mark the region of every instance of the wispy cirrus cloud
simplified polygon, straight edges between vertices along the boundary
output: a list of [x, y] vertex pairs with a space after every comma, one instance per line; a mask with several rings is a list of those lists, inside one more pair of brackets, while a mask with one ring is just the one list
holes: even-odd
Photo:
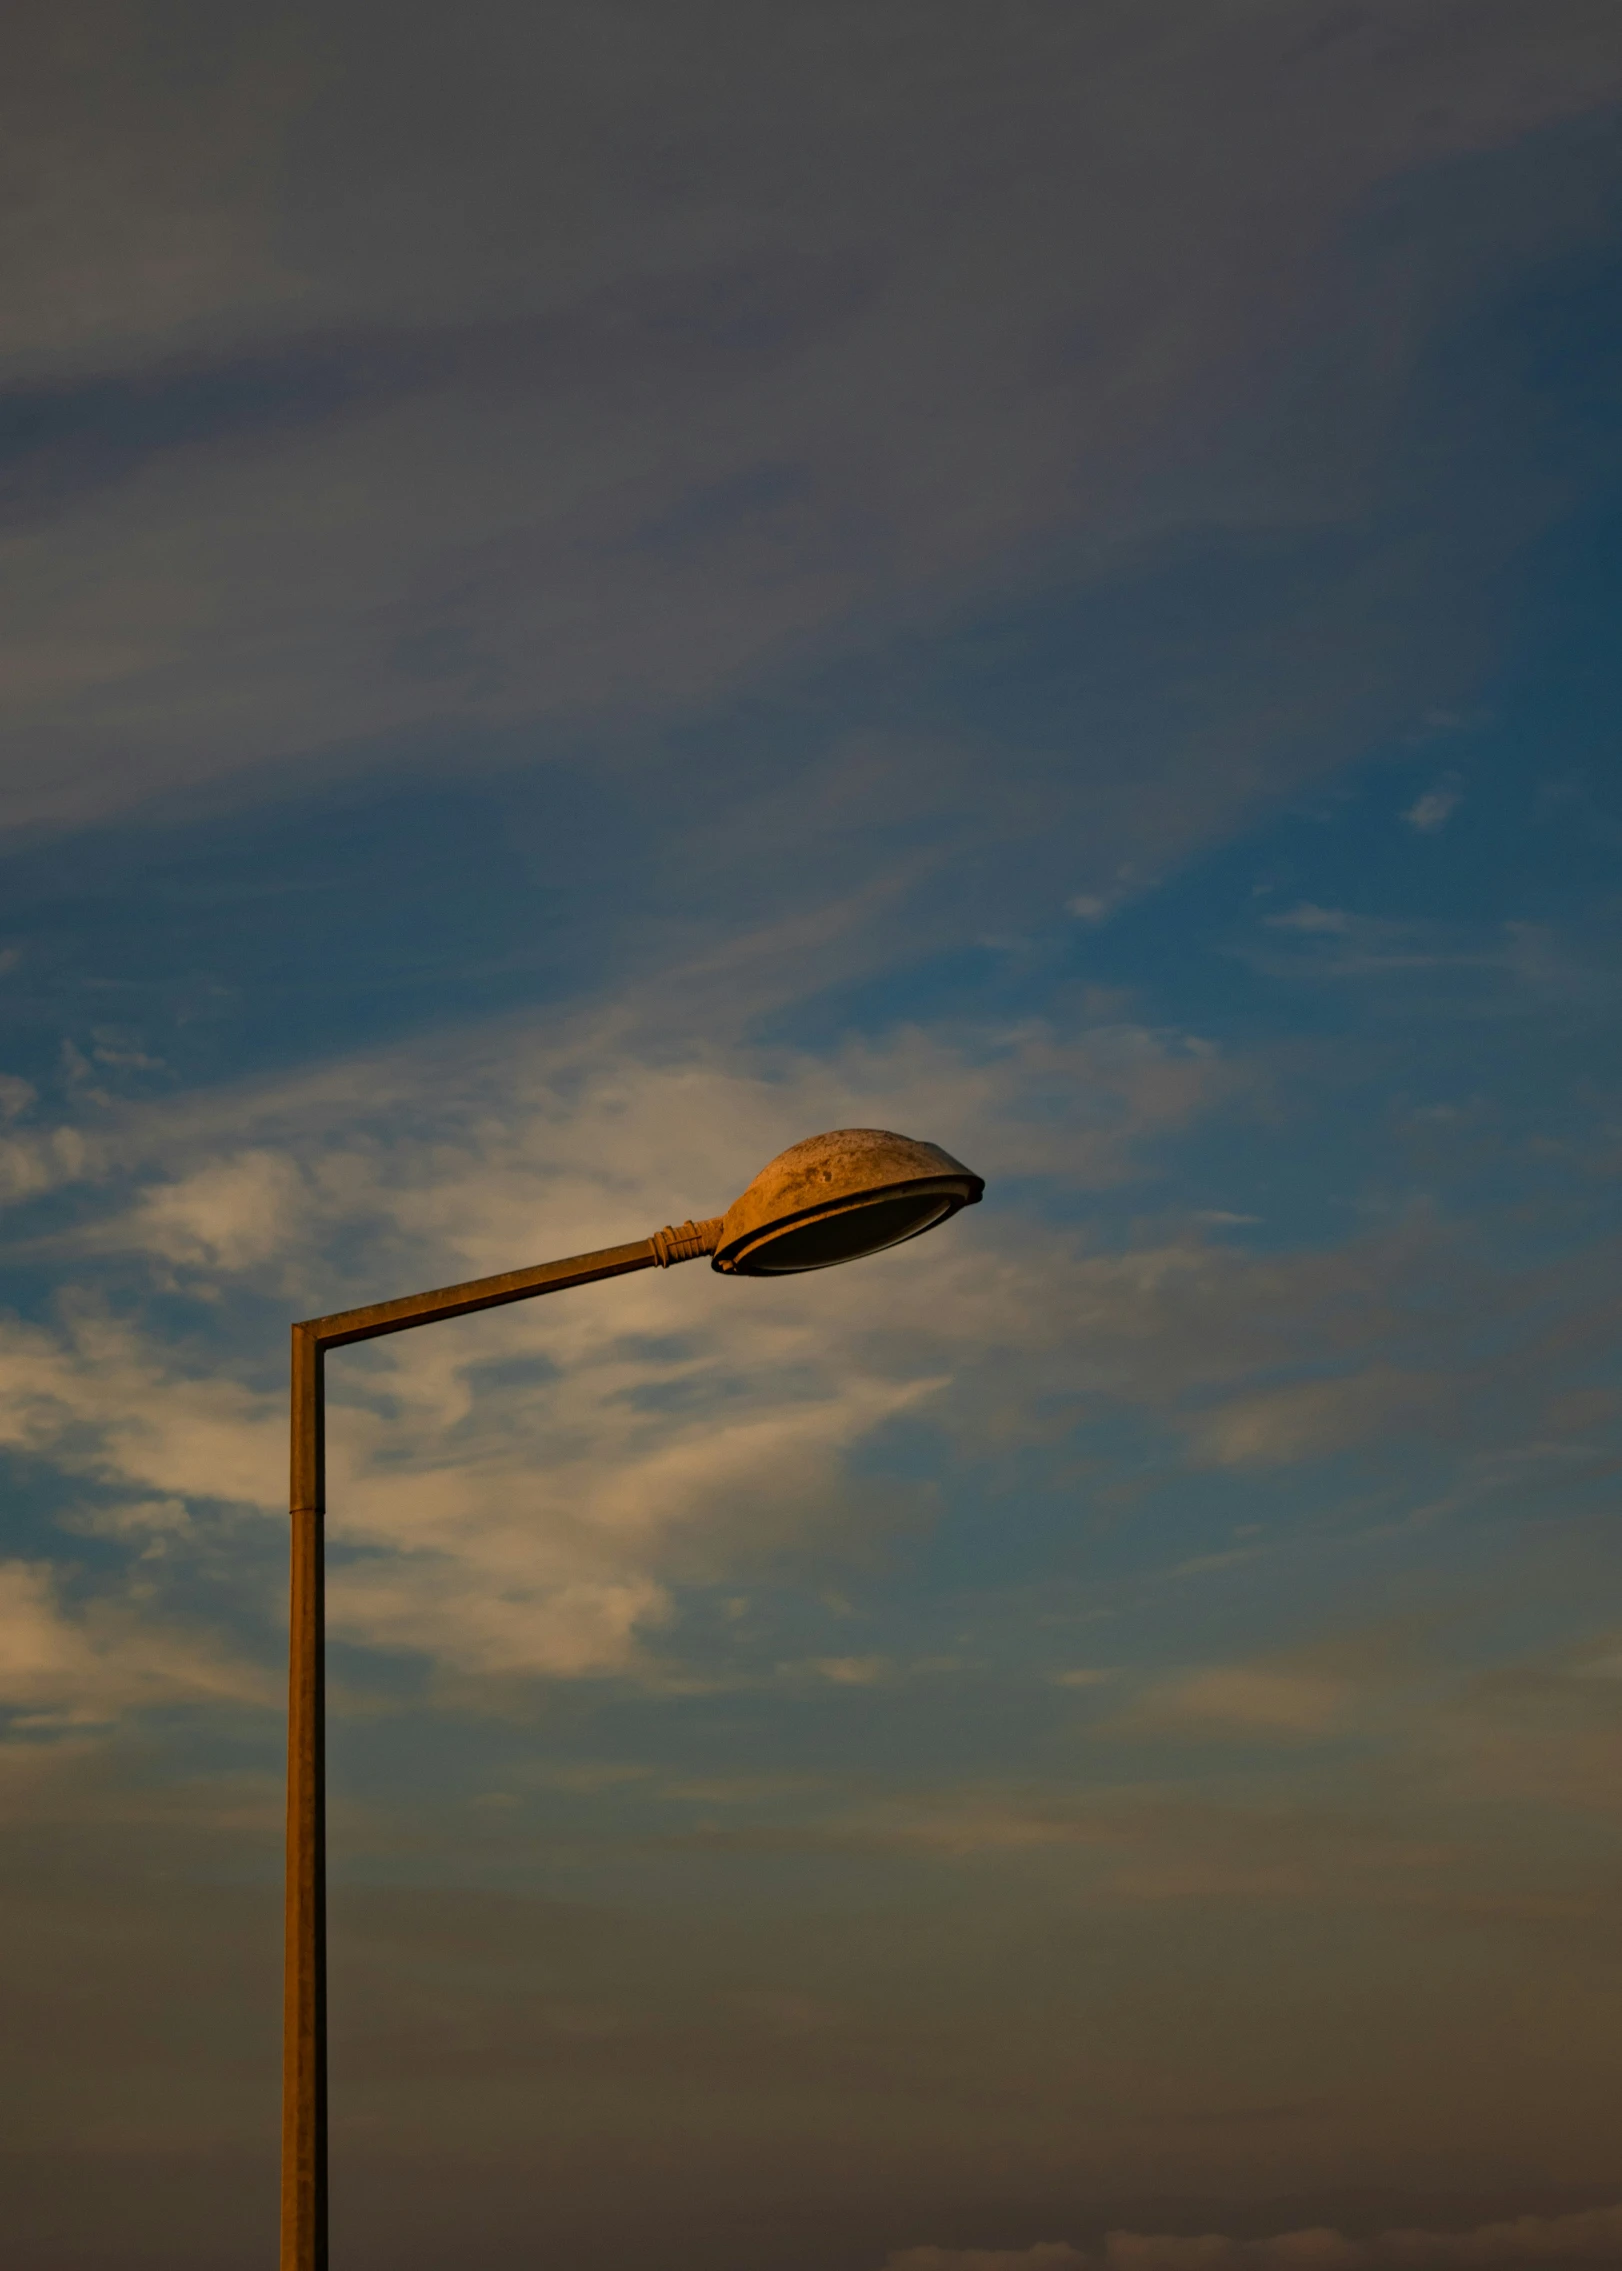
[[[1491, 148], [1602, 103], [1618, 84], [1609, 39], [1582, 11], [1543, 12], [1530, 71], [1524, 17], [1451, 5], [1402, 33], [1269, 3], [1239, 20], [1030, 17], [1018, 39], [991, 40], [972, 15], [891, 4], [834, 43], [806, 28], [764, 43], [747, 9], [721, 8], [695, 37], [645, 10], [610, 47], [596, 21], [568, 11], [545, 27], [489, 3], [454, 58], [416, 26], [396, 24], [383, 71], [364, 5], [221, 29], [192, 105], [171, 84], [166, 42], [144, 19], [99, 9], [91, 62], [39, 17], [10, 79], [18, 189], [8, 329], [11, 616], [20, 638], [7, 715], [20, 749], [4, 811], [10, 822], [72, 822], [317, 750], [352, 770], [401, 732], [542, 727], [555, 737], [691, 705], [805, 650], [847, 651], [860, 626], [931, 615], [1054, 539], [1136, 544], [1191, 521], [1334, 521], [1359, 483], [1341, 395], [1338, 456], [1296, 453], [1287, 482], [1230, 442], [1233, 469], [1185, 497], [1156, 472], [1162, 436], [1200, 429], [1218, 449], [1299, 294], [1366, 196], [1404, 170]], [[402, 121], [447, 100], [486, 118], [476, 145], [406, 132]], [[1430, 295], [1411, 286], [1382, 295], [1380, 329], [1424, 337]], [[1102, 195], [1119, 223], [1076, 240], [1056, 216]], [[1139, 129], [1148, 104], [1183, 161], [1167, 168]], [[485, 172], [491, 137], [506, 149], [499, 197]]]
[[50, 1563], [0, 1562], [0, 1706], [24, 1729], [70, 1728], [114, 1721], [130, 1712], [169, 1705], [266, 1707], [277, 1702], [277, 1683], [216, 1633], [168, 1627], [153, 1618], [149, 1602], [129, 1590], [101, 1595], [76, 1613], [62, 1602]]
[[1548, 924], [1514, 920], [1493, 924], [1447, 921], [1421, 916], [1387, 917], [1305, 902], [1263, 921], [1266, 928], [1284, 935], [1277, 944], [1242, 946], [1234, 950], [1259, 974], [1298, 981], [1410, 981], [1424, 992], [1404, 997], [1409, 1010], [1427, 1001], [1453, 1015], [1527, 1015], [1568, 1006], [1593, 1009], [1606, 1004], [1614, 991], [1613, 963], [1603, 940], [1591, 945]]

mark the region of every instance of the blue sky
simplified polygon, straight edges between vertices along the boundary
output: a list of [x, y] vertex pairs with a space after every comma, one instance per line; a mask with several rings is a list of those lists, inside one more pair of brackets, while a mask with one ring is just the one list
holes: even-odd
[[25, 9], [7, 96], [18, 169], [0, 388], [6, 647], [0, 792], [0, 1691], [16, 2215], [51, 2271], [264, 2261], [273, 2219], [288, 1320], [713, 1214], [782, 1146], [827, 1126], [886, 1125], [945, 1144], [987, 1177], [986, 1204], [917, 1246], [799, 1283], [660, 1272], [341, 1353], [332, 1363], [334, 2227], [343, 2263], [803, 2271], [1187, 2271], [1176, 2235], [1206, 2232], [1205, 2271], [1289, 2271], [1330, 2224], [1343, 2268], [1616, 2259], [1614, 1971], [1622, 1641], [1615, 1542], [1622, 519], [1622, 26], [1580, 0], [950, 7], [378, 10]]

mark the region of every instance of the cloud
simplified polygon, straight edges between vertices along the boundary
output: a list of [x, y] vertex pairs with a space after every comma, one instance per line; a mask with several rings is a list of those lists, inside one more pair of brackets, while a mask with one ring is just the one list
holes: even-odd
[[875, 1656], [843, 1656], [811, 1659], [810, 1667], [823, 1679], [838, 1686], [869, 1686], [877, 1684], [887, 1676], [889, 1666], [885, 1658]]
[[257, 1664], [234, 1657], [216, 1636], [172, 1631], [153, 1619], [147, 1606], [132, 1599], [99, 1599], [75, 1615], [63, 1608], [50, 1565], [12, 1560], [0, 1564], [0, 1707], [18, 1715], [24, 1726], [87, 1725], [116, 1719], [127, 1710], [165, 1704], [272, 1703], [276, 1690]]
[[[1003, 2237], [1083, 2230], [1017, 2202], [1169, 2191], [1203, 2163], [1248, 2197], [1286, 2160], [1580, 2153], [1602, 2118], [1606, 1833], [1616, 1809], [1614, 1635], [1561, 1665], [1387, 1680], [1277, 1641], [1307, 1600], [1478, 1573], [1503, 1523], [1407, 1538], [1413, 1500], [1513, 1487], [1514, 1539], [1557, 1529], [1567, 1470], [1486, 1462], [1608, 1415], [1579, 1406], [1616, 1259], [1557, 1222], [1558, 1272], [1522, 1267], [1554, 1216], [1462, 1225], [1445, 1210], [1342, 1211], [1334, 1175], [1387, 1175], [1349, 1118], [1318, 1146], [1315, 1037], [1256, 1063], [1260, 1019], [1212, 1007], [1220, 1049], [1144, 1007], [1193, 971], [1171, 907], [1146, 994], [1077, 1007], [1087, 966], [1119, 976], [1120, 883], [1225, 841], [1183, 910], [1193, 921], [1283, 784], [1351, 752], [1480, 626], [1447, 586], [1461, 452], [1414, 445], [1413, 405], [1469, 284], [1435, 293], [1437, 198], [1466, 216], [1443, 255], [1513, 293], [1525, 253], [1481, 211], [1515, 187], [1534, 252], [1558, 234], [1545, 183], [1581, 135], [1484, 167], [1448, 165], [1604, 97], [1615, 45], [1588, 8], [1439, 0], [1437, 15], [1280, 0], [1229, 11], [840, 5], [789, 24], [739, 5], [485, 10], [445, 31], [411, 10], [127, 11], [48, 9], [11, 150], [38, 193], [17, 219], [0, 464], [0, 572], [16, 596], [3, 818], [49, 828], [175, 799], [112, 837], [159, 907], [151, 962], [74, 944], [79, 901], [113, 908], [94, 843], [38, 872], [68, 894], [6, 998], [127, 1001], [172, 967], [217, 1022], [80, 1029], [69, 1126], [25, 1096], [0, 1153], [23, 1318], [0, 1320], [0, 1443], [20, 1481], [0, 1581], [0, 1692], [35, 1751], [101, 1748], [127, 1790], [255, 1746], [251, 1844], [192, 1844], [23, 1815], [7, 1943], [54, 2092], [29, 2091], [44, 2250], [109, 2245], [53, 2226], [65, 2199], [141, 2238], [128, 2172], [212, 2217], [198, 2261], [249, 2248], [274, 2088], [275, 1766], [289, 1316], [624, 1237], [721, 1205], [775, 1148], [817, 1126], [878, 1119], [942, 1138], [989, 1175], [989, 1203], [913, 1250], [794, 1287], [730, 1285], [695, 1265], [336, 1355], [331, 1369], [333, 1702], [334, 1724], [334, 1936], [357, 2215], [404, 2267], [473, 2186], [515, 2261], [533, 2244], [536, 2137], [557, 2138], [563, 2256], [713, 2262], [786, 2216], [810, 2250], [875, 2261], [897, 2235], [985, 2234], [972, 2201], [1012, 2201]], [[1552, 933], [1392, 928], [1307, 900], [1255, 937], [1296, 968], [1451, 971], [1544, 1001], [1566, 950]], [[158, 1096], [155, 1065], [240, 1062], [528, 991], [565, 998], [584, 970], [601, 999], [229, 1089]], [[1016, 1009], [794, 1047], [950, 994]], [[1506, 2019], [1486, 1926], [1548, 1941]], [[215, 833], [214, 802], [253, 785], [309, 806]], [[940, 944], [1021, 928], [1027, 961], [930, 963]], [[1303, 2011], [1316, 2019], [1334, 2103], [1300, 2116]], [[384, 901], [403, 912], [337, 978], [333, 939]], [[1275, 908], [1334, 883], [1274, 843]], [[1401, 1069], [1338, 1057], [1366, 1115]], [[1415, 1978], [1438, 2051], [1463, 2094], [1411, 2053]], [[1045, 2271], [1090, 2264], [1089, 2242], [1001, 2251]], [[358, 1783], [400, 1812], [359, 1835], [342, 1799]], [[1410, 585], [1383, 550], [1395, 459]], [[1549, 1594], [1516, 1573], [1509, 1618], [1549, 1621]], [[1480, 513], [1520, 512], [1510, 451]], [[676, 2105], [693, 2151], [644, 2149]]]
[[1340, 1729], [1354, 1692], [1346, 1680], [1315, 1671], [1258, 1666], [1218, 1667], [1158, 1686], [1146, 1693], [1116, 1726], [1159, 1732], [1264, 1739], [1315, 1737]]
[[[994, 37], [976, 10], [897, 4], [764, 37], [736, 0], [688, 23], [637, 7], [612, 39], [585, 10], [546, 19], [485, 3], [454, 55], [414, 18], [392, 22], [384, 65], [369, 4], [228, 24], [180, 88], [160, 14], [95, 7], [83, 46], [36, 19], [7, 85], [6, 143], [15, 158], [6, 375], [21, 431], [1, 570], [20, 660], [8, 680], [6, 821], [70, 823], [317, 750], [330, 766], [372, 764], [400, 734], [600, 729], [700, 703], [802, 654], [844, 648], [897, 619], [936, 619], [1055, 539], [1132, 546], [1193, 522], [1319, 524], [1348, 512], [1362, 457], [1340, 396], [1334, 454], [1238, 464], [1176, 489], [1161, 461], [1186, 462], [1191, 434], [1230, 458], [1234, 405], [1325, 320], [1309, 279], [1369, 195], [1397, 175], [1502, 144], [1603, 103], [1619, 85], [1613, 44], [1588, 12], [1444, 6], [1403, 36], [1341, 32], [1329, 1], [1269, 0], [1239, 20], [1034, 12]], [[1382, 291], [1379, 339], [1424, 330], [1426, 293]]]
[[1403, 817], [1410, 827], [1418, 833], [1430, 834], [1439, 832], [1447, 823], [1463, 801], [1463, 789], [1454, 783], [1443, 783], [1422, 794], [1413, 805], [1405, 810]]
[[1403, 979], [1411, 982], [1398, 998], [1403, 1009], [1479, 1016], [1538, 1015], [1554, 1005], [1605, 1007], [1614, 999], [1616, 984], [1611, 958], [1587, 950], [1580, 939], [1543, 925], [1516, 921], [1492, 924], [1362, 915], [1305, 904], [1283, 915], [1264, 919], [1268, 927], [1293, 935], [1293, 951], [1282, 940], [1278, 949], [1238, 948], [1239, 957], [1266, 976], [1315, 980]]
[[[1120, 1762], [1122, 1736], [1169, 1734], [1182, 1746], [1175, 1774], [1117, 1779], [986, 1780], [889, 1791], [808, 1789], [791, 1809], [679, 1833], [682, 1849], [840, 1856], [879, 1867], [889, 1858], [980, 1879], [1000, 1890], [967, 1897], [1058, 1898], [1068, 1916], [1150, 1931], [1161, 1911], [1201, 1917], [1211, 1931], [1287, 1933], [1298, 1919], [1334, 1917], [1372, 1931], [1490, 1934], [1519, 1948], [1567, 1935], [1602, 1947], [1612, 1891], [1591, 1825], [1616, 1820], [1616, 1712], [1552, 1714], [1540, 1700], [1531, 1739], [1519, 1742], [1508, 1710], [1495, 1717], [1460, 1674], [1429, 1660], [1384, 1680], [1285, 1679], [1212, 1682], [1211, 1703], [1244, 1718], [1171, 1717], [1186, 1702], [1171, 1681], [1149, 1689], [1146, 1718], [1093, 1726], [1089, 1738], [1112, 1746], [1094, 1757]], [[1321, 1731], [1358, 1737], [1355, 1771], [1302, 1747], [1302, 1735]], [[1243, 1746], [1243, 1759], [1210, 1752], [1195, 1771], [1185, 1746], [1211, 1737]], [[1259, 1771], [1258, 1746], [1273, 1752]]]
[[20, 1117], [29, 1110], [38, 1099], [38, 1092], [32, 1083], [13, 1075], [0, 1074], [0, 1121], [10, 1121]]
[[1545, 2271], [1559, 2263], [1612, 2265], [1622, 2253], [1622, 2205], [1551, 2217], [1528, 2216], [1462, 2231], [1391, 2229], [1359, 2240], [1322, 2226], [1251, 2241], [1213, 2233], [1188, 2236], [1112, 2231], [1096, 2250], [1049, 2242], [1022, 2250], [961, 2250], [927, 2247], [898, 2250], [887, 2259], [884, 2271]]
[[310, 1211], [306, 1189], [295, 1164], [283, 1155], [251, 1149], [205, 1165], [184, 1179], [151, 1187], [140, 1201], [130, 1235], [131, 1244], [170, 1261], [236, 1272], [255, 1265], [286, 1249]]
[[475, 1181], [484, 1211], [500, 1203], [525, 1209], [497, 1230], [510, 1258], [512, 1237], [618, 1238], [633, 1204], [662, 1220], [715, 1211], [813, 1117], [862, 1125], [887, 1112], [954, 1127], [965, 1148], [996, 1146], [998, 1171], [1100, 1190], [1142, 1174], [1144, 1145], [1184, 1127], [1231, 1092], [1236, 1070], [1200, 1035], [1102, 1014], [1063, 1028], [1035, 1017], [1006, 1026], [905, 1026], [847, 1042], [827, 1059], [754, 1046], [749, 1034], [758, 1019], [783, 1016], [804, 989], [848, 972], [838, 953], [841, 909], [764, 928], [658, 967], [639, 983], [559, 1019], [523, 1014], [402, 1047], [365, 1052], [284, 1078], [116, 1107], [73, 1123], [0, 1138], [0, 1203], [17, 1204], [76, 1185], [139, 1188], [129, 1211], [100, 1219], [97, 1247], [242, 1272], [274, 1255], [317, 1260], [331, 1278], [333, 1233], [374, 1236], [388, 1223], [422, 1243], [466, 1214]]
[[1230, 1468], [1283, 1466], [1336, 1452], [1379, 1435], [1382, 1439], [1438, 1422], [1454, 1402], [1457, 1390], [1444, 1376], [1377, 1363], [1344, 1378], [1305, 1381], [1233, 1397], [1187, 1422], [1194, 1457], [1204, 1464]]
[[[548, 1678], [679, 1676], [682, 1593], [820, 1561], [860, 1565], [931, 1511], [943, 1458], [1137, 1408], [1196, 1466], [1260, 1473], [1380, 1445], [1400, 1429], [1442, 1436], [1490, 1393], [1500, 1434], [1558, 1359], [1542, 1296], [1496, 1281], [1453, 1235], [1426, 1221], [1319, 1249], [1239, 1251], [1186, 1228], [1095, 1245], [1046, 1212], [1120, 1195], [1136, 1210], [1160, 1148], [1216, 1112], [1248, 1109], [1256, 1074], [1191, 1036], [1121, 1022], [895, 1031], [814, 1056], [732, 1037], [771, 989], [727, 1005], [731, 961], [716, 975], [691, 966], [557, 1026], [522, 1019], [222, 1093], [124, 1107], [94, 1125], [14, 1138], [21, 1200], [78, 1182], [87, 1208], [70, 1246], [78, 1264], [117, 1267], [118, 1301], [76, 1289], [42, 1320], [0, 1322], [0, 1440], [105, 1494], [102, 1534], [148, 1551], [116, 1507], [221, 1502], [279, 1517], [285, 1496], [285, 1319], [599, 1245], [714, 1211], [783, 1145], [817, 1127], [889, 1123], [937, 1137], [988, 1175], [995, 1203], [898, 1255], [786, 1286], [722, 1282], [700, 1268], [650, 1274], [333, 1356], [329, 1384], [333, 1630], [355, 1647], [414, 1659], [498, 1708], [512, 1684]], [[670, 1044], [664, 1013], [672, 990], [717, 1012], [702, 1050]], [[863, 1460], [904, 1426], [922, 1448], [916, 1476], [870, 1481]], [[143, 1318], [129, 1294], [141, 1284], [199, 1307], [177, 1337], [172, 1309]], [[1491, 1317], [1523, 1320], [1491, 1362], [1473, 1353], [1469, 1335]], [[1598, 1250], [1559, 1290], [1567, 1306], [1604, 1266]]]
[[892, 1851], [950, 1861], [995, 1860], [1054, 1849], [1095, 1849], [1108, 1853], [1131, 1838], [1107, 1806], [1078, 1805], [1068, 1793], [1034, 1794], [968, 1787], [892, 1797], [848, 1809], [797, 1835], [797, 1842], [811, 1849]]
[[1342, 910], [1325, 908], [1306, 901], [1286, 912], [1265, 918], [1268, 927], [1312, 934], [1340, 935], [1350, 930], [1352, 918]]
[[[1134, 1176], [1143, 1139], [1185, 1125], [1228, 1080], [1220, 1059], [1187, 1039], [1112, 1024], [1064, 1037], [1040, 1026], [952, 1039], [907, 1031], [822, 1062], [781, 1053], [770, 1067], [723, 1046], [673, 1057], [625, 1003], [550, 1039], [508, 1027], [437, 1049], [405, 1051], [226, 1097], [131, 1107], [76, 1144], [46, 1130], [17, 1169], [21, 1193], [78, 1178], [128, 1196], [72, 1237], [77, 1253], [144, 1264], [154, 1286], [207, 1304], [205, 1337], [175, 1341], [84, 1292], [65, 1296], [48, 1320], [1, 1323], [0, 1439], [112, 1495], [94, 1525], [138, 1551], [139, 1505], [227, 1502], [279, 1514], [286, 1486], [282, 1326], [266, 1347], [262, 1307], [308, 1315], [400, 1284], [449, 1282], [544, 1253], [586, 1250], [720, 1205], [771, 1155], [811, 1127], [892, 1120], [942, 1136], [999, 1174], [1106, 1188]], [[330, 1359], [331, 1629], [354, 1646], [423, 1657], [454, 1681], [658, 1674], [648, 1647], [670, 1622], [674, 1592], [809, 1551], [860, 1556], [925, 1504], [918, 1485], [868, 1486], [846, 1471], [859, 1449], [899, 1420], [936, 1414], [991, 1312], [966, 1254], [932, 1247], [867, 1266], [864, 1284], [733, 1285], [700, 1270], [654, 1274]], [[1081, 1124], [1051, 1107], [1084, 1067], [1090, 1109]], [[868, 1677], [865, 1659], [828, 1659], [827, 1679]], [[930, 1329], [910, 1324], [921, 1296]]]
[[251, 1388], [216, 1365], [189, 1372], [186, 1350], [167, 1347], [92, 1301], [72, 1297], [61, 1304], [53, 1327], [0, 1319], [0, 1444], [59, 1463], [66, 1473], [145, 1493], [269, 1507], [282, 1500], [286, 1424], [279, 1397]]

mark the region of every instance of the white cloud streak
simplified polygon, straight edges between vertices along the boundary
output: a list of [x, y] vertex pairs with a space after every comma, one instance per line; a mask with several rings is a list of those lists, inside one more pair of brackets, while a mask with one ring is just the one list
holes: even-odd
[[1528, 2216], [1454, 2232], [1394, 2228], [1360, 2240], [1323, 2226], [1251, 2241], [1213, 2233], [1185, 2236], [1114, 2231], [1094, 2250], [1051, 2241], [1026, 2249], [992, 2250], [916, 2247], [890, 2255], [884, 2271], [1550, 2271], [1559, 2264], [1613, 2265], [1622, 2255], [1622, 2205], [1551, 2217]]
[[216, 1636], [169, 1629], [152, 1617], [146, 1605], [131, 1597], [94, 1600], [76, 1615], [61, 1603], [54, 1571], [47, 1563], [0, 1561], [0, 1703], [25, 1727], [81, 1726], [115, 1720], [129, 1710], [178, 1703], [218, 1706], [223, 1702], [262, 1706], [274, 1700], [275, 1688], [256, 1664], [236, 1658]]

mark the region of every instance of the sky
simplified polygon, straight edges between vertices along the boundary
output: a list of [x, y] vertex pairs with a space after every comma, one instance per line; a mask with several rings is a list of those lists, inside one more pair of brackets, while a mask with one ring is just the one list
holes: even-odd
[[329, 1362], [333, 2252], [359, 2271], [1514, 2271], [1621, 2263], [1622, 1578], [1617, 1534], [1622, 935], [1622, 17], [1612, 0], [823, 0], [821, 5], [20, 0], [0, 37], [0, 1274], [0, 1974], [8, 2247], [33, 2271], [244, 2271], [272, 2260], [276, 2212], [288, 1322], [714, 1215], [786, 1144], [847, 1125], [938, 1142], [986, 1177], [985, 1203], [913, 1246], [796, 1281], [657, 1271], [336, 1353]]

